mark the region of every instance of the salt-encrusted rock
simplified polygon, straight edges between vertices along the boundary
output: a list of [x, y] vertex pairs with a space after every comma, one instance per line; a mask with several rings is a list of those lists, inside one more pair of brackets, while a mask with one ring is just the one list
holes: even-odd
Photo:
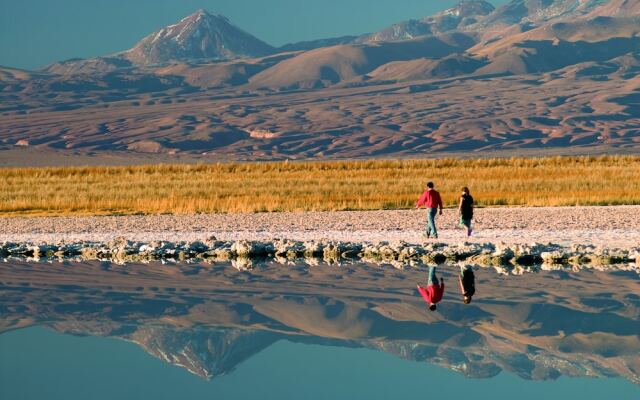
[[140, 244], [137, 250], [141, 257], [147, 259], [158, 259], [162, 257], [161, 244], [160, 242], [153, 242], [147, 243]]
[[630, 249], [628, 257], [630, 261], [632, 261], [636, 263], [636, 264], [640, 264], [640, 247], [638, 247]]
[[561, 250], [555, 250], [557, 251], [542, 252], [540, 255], [544, 263], [551, 264], [566, 264], [571, 256], [571, 254]]
[[493, 251], [493, 255], [496, 256], [501, 257], [506, 260], [512, 259], [515, 256], [515, 252], [513, 248], [509, 245], [503, 243], [499, 243], [495, 245], [495, 250]]
[[502, 253], [495, 254], [489, 250], [483, 250], [480, 254], [474, 255], [468, 258], [466, 261], [483, 266], [494, 266], [508, 264], [510, 259], [505, 259]]
[[217, 243], [219, 242], [215, 235], [211, 235], [203, 241], [204, 244], [210, 248], [212, 248], [217, 247]]
[[427, 252], [423, 254], [422, 253], [421, 260], [422, 262], [428, 265], [441, 264], [447, 261], [447, 256], [441, 252], [433, 251], [429, 252]]
[[601, 265], [609, 265], [625, 263], [629, 262], [629, 252], [619, 249], [613, 249], [606, 248], [602, 249], [598, 249], [594, 255], [590, 257], [592, 264]]
[[130, 245], [130, 243], [125, 237], [119, 236], [120, 237], [116, 237], [107, 243], [107, 246], [112, 249], [123, 249], [128, 246]]
[[204, 243], [199, 241], [195, 241], [187, 244], [189, 251], [190, 251], [196, 254], [201, 253], [203, 253], [209, 250], [209, 246]]
[[[547, 271], [563, 271], [571, 269], [575, 271], [576, 270], [571, 268], [566, 265], [555, 263], [545, 263], [540, 266], [540, 270]], [[574, 266], [574, 268], [578, 268], [580, 267]]]
[[339, 260], [342, 253], [348, 249], [343, 242], [327, 242], [323, 249], [323, 256], [325, 260]]
[[277, 256], [282, 257], [293, 259], [305, 257], [304, 256], [306, 248], [304, 243], [297, 241], [295, 241], [284, 239], [274, 241], [272, 246], [273, 248], [272, 252]]
[[[593, 245], [585, 245], [573, 244], [571, 247], [571, 252], [574, 253], [583, 253], [581, 254], [588, 253], [593, 253], [596, 249], [597, 248]], [[558, 249], [553, 249], [556, 250]]]
[[411, 265], [407, 262], [397, 260], [393, 260], [389, 262], [394, 268], [402, 270], [410, 266]]
[[58, 250], [58, 246], [50, 244], [40, 244], [39, 247], [39, 253], [40, 257], [51, 258], [53, 258]]
[[80, 250], [80, 254], [83, 259], [88, 260], [95, 260], [99, 258], [98, 255], [98, 249], [94, 247], [88, 246], [86, 247], [82, 247]]
[[225, 243], [225, 244], [220, 246], [216, 248], [212, 251], [207, 252], [207, 254], [212, 254], [214, 258], [215, 258], [222, 261], [229, 260], [233, 258], [234, 254], [231, 249], [231, 244], [229, 243]]
[[253, 248], [252, 243], [246, 240], [239, 240], [241, 241], [234, 242], [231, 247], [231, 251], [233, 252], [235, 256], [240, 257], [249, 257]]
[[279, 264], [286, 265], [290, 263], [291, 261], [291, 260], [285, 257], [275, 255], [273, 260], [277, 263]]
[[31, 253], [30, 248], [27, 244], [21, 243], [16, 243], [10, 245], [5, 248], [9, 255], [15, 257], [24, 257], [32, 255], [32, 251]]
[[423, 254], [419, 249], [412, 246], [407, 246], [400, 249], [397, 255], [396, 259], [401, 262], [410, 264], [413, 261], [419, 258]]
[[159, 245], [159, 250], [164, 251], [175, 249], [176, 249], [176, 244], [172, 242], [160, 242]]
[[302, 244], [303, 249], [303, 256], [306, 258], [322, 257], [324, 252], [324, 246], [322, 242], [312, 241], [307, 241]]
[[255, 265], [253, 260], [252, 258], [244, 257], [239, 257], [237, 258], [232, 260], [232, 266], [238, 270], [241, 271], [247, 271], [253, 269]]
[[380, 253], [380, 248], [382, 244], [375, 245], [371, 243], [364, 243], [361, 252], [361, 257], [368, 260], [375, 261], [380, 259], [381, 258]]
[[310, 266], [319, 266], [321, 261], [320, 258], [316, 257], [312, 257], [310, 258], [306, 258], [304, 259], [304, 263]]
[[343, 258], [357, 258], [361, 252], [362, 248], [362, 245], [355, 243], [344, 243], [340, 255]]
[[439, 243], [412, 244], [401, 241], [396, 242], [360, 243], [324, 240], [303, 242], [291, 240], [257, 241], [221, 241], [211, 236], [206, 241], [184, 242], [134, 242], [118, 237], [106, 243], [81, 241], [70, 243], [40, 244], [4, 242], [0, 243], [0, 257], [33, 261], [45, 257], [49, 259], [56, 257], [60, 260], [100, 260], [120, 263], [153, 261], [212, 262], [233, 260], [237, 258], [254, 259], [273, 257], [285, 264], [299, 263], [304, 256], [310, 264], [317, 264], [322, 257], [325, 263], [343, 265], [359, 261], [392, 265], [398, 269], [416, 265], [434, 265], [450, 262], [454, 263], [461, 261], [494, 267], [502, 273], [519, 274], [536, 270], [536, 266], [545, 263], [546, 267], [566, 269], [570, 263], [574, 269], [594, 268], [598, 269], [625, 268], [629, 265], [611, 267], [615, 265], [640, 262], [640, 248], [621, 249], [576, 245], [568, 248], [553, 244], [517, 244], [461, 243], [454, 245]]
[[590, 263], [592, 261], [592, 257], [588, 254], [584, 253], [572, 253], [568, 258], [567, 262], [572, 265], [581, 265]]
[[10, 254], [9, 253], [8, 249], [14, 245], [10, 242], [3, 242], [1, 243], [0, 244], [0, 257], [6, 257]]
[[382, 242], [376, 245], [369, 245], [365, 248], [362, 248], [362, 254], [366, 253], [371, 260], [384, 261], [389, 262], [397, 259], [398, 255], [398, 249], [393, 247], [392, 245], [387, 242]]
[[510, 260], [514, 265], [531, 266], [544, 262], [541, 256], [542, 252], [548, 252], [557, 250], [561, 247], [551, 244], [531, 243], [533, 244], [517, 244], [509, 246], [509, 248], [513, 255]]
[[[449, 261], [454, 262], [462, 261], [479, 254], [484, 250], [487, 249], [493, 250], [493, 245], [489, 246], [485, 244], [463, 242], [457, 244], [446, 247], [442, 247], [443, 253]], [[433, 251], [433, 248], [424, 248], [428, 251]]]

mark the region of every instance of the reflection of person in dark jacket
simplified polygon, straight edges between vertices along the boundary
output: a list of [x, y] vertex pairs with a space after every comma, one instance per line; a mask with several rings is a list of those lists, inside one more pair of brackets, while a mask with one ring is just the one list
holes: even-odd
[[475, 292], [475, 278], [473, 270], [470, 265], [461, 265], [460, 268], [459, 282], [461, 291], [463, 296], [463, 301], [466, 305], [470, 303]]

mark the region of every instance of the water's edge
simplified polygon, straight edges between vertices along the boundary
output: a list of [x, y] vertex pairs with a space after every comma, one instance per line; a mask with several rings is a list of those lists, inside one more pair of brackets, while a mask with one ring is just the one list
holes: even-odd
[[373, 264], [389, 264], [399, 268], [421, 265], [433, 265], [445, 263], [462, 263], [505, 268], [507, 272], [564, 267], [616, 270], [632, 270], [640, 273], [640, 247], [620, 248], [580, 245], [566, 246], [550, 243], [546, 244], [462, 243], [454, 245], [436, 242], [417, 244], [402, 242], [360, 243], [328, 240], [310, 241], [300, 241], [281, 239], [258, 241], [222, 241], [212, 237], [202, 241], [180, 242], [159, 241], [139, 242], [120, 237], [107, 242], [89, 241], [46, 243], [18, 242], [0, 242], [0, 258], [7, 260], [32, 261], [108, 261], [116, 263], [141, 263], [154, 261], [173, 262], [231, 262], [239, 269], [249, 269], [256, 263], [273, 260], [281, 262], [304, 262], [313, 265], [321, 261], [329, 264], [336, 263], [365, 262]]

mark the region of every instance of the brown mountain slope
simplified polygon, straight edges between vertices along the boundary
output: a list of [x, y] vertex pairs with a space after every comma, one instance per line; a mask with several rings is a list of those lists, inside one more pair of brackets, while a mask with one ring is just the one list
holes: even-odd
[[277, 55], [263, 58], [213, 62], [192, 64], [188, 63], [179, 63], [157, 68], [148, 69], [149, 73], [160, 76], [173, 77], [181, 77], [186, 83], [195, 87], [204, 88], [219, 88], [246, 84], [252, 76], [266, 69], [275, 65], [283, 60], [293, 57], [296, 53], [284, 53]]
[[461, 34], [449, 34], [441, 36], [426, 37], [408, 41], [362, 45], [344, 45], [318, 49], [309, 51], [287, 60], [283, 61], [271, 68], [252, 77], [249, 84], [254, 87], [285, 88], [312, 88], [323, 87], [356, 78], [373, 70], [379, 66], [394, 61], [408, 60], [426, 57], [435, 59], [463, 51], [474, 44], [473, 39], [469, 36]]
[[549, 21], [564, 19], [574, 19], [588, 14], [602, 5], [603, 0], [513, 0], [499, 7], [480, 22], [480, 24], [486, 27], [495, 26], [501, 26], [517, 24], [532, 24], [537, 25]]
[[0, 66], [0, 82], [3, 83], [28, 80], [32, 79], [39, 74], [33, 72], [21, 69]]
[[79, 74], [90, 75], [98, 75], [117, 71], [118, 69], [129, 68], [133, 67], [133, 64], [128, 60], [117, 57], [97, 57], [99, 58], [85, 59], [73, 59], [57, 62], [49, 65], [41, 71], [45, 73], [61, 75], [75, 75]]
[[607, 16], [628, 17], [634, 15], [640, 15], [640, 0], [608, 0], [603, 2], [600, 6], [592, 10], [587, 16], [590, 18], [597, 16]]
[[600, 17], [572, 22], [565, 22], [549, 24], [499, 40], [487, 45], [479, 44], [470, 49], [469, 52], [481, 56], [488, 56], [505, 52], [521, 43], [529, 41], [541, 41], [546, 40], [576, 42], [581, 41], [592, 43], [599, 42], [615, 38], [631, 38], [640, 34], [640, 16], [624, 18]]
[[373, 71], [367, 74], [370, 79], [381, 81], [405, 81], [426, 80], [436, 78], [443, 78], [471, 74], [479, 68], [486, 64], [482, 60], [458, 54], [454, 54], [437, 60], [428, 59], [424, 58], [406, 61], [398, 61], [385, 64], [377, 68]]
[[474, 57], [485, 58], [491, 63], [478, 71], [480, 73], [495, 73], [506, 72], [518, 74], [549, 71], [588, 61], [604, 61], [640, 50], [640, 17], [623, 18], [598, 17], [593, 19], [574, 22], [565, 22], [544, 25], [538, 28], [502, 39], [487, 45], [478, 45], [468, 50]]
[[486, 1], [478, 0], [465, 0], [452, 7], [430, 16], [425, 17], [418, 20], [410, 20], [395, 24], [381, 31], [368, 35], [364, 35], [357, 39], [358, 42], [371, 42], [390, 41], [409, 40], [420, 36], [441, 34], [464, 28], [471, 25], [475, 24], [495, 10], [494, 6]]

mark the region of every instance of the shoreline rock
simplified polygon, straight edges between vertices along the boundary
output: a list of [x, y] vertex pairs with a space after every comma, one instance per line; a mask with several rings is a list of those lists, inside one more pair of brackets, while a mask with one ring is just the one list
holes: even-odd
[[237, 241], [221, 241], [213, 237], [200, 241], [184, 241], [176, 242], [156, 241], [144, 242], [130, 241], [123, 237], [117, 237], [107, 242], [81, 241], [70, 243], [62, 241], [58, 243], [0, 242], [0, 257], [6, 261], [15, 260], [35, 262], [42, 261], [107, 261], [120, 264], [158, 261], [167, 262], [198, 262], [213, 263], [230, 261], [240, 269], [246, 270], [261, 262], [272, 261], [285, 263], [304, 262], [314, 265], [320, 262], [335, 264], [362, 262], [377, 265], [391, 265], [397, 268], [403, 268], [422, 265], [434, 265], [462, 263], [494, 268], [502, 273], [517, 274], [538, 269], [551, 269], [555, 266], [563, 268], [606, 267], [635, 264], [632, 269], [640, 273], [637, 266], [640, 262], [640, 248], [614, 248], [590, 246], [577, 246], [565, 247], [551, 243], [514, 244], [470, 243], [449, 244], [433, 242], [418, 244], [403, 242], [360, 243], [328, 240], [308, 241], [304, 242], [285, 239], [258, 241], [241, 240]]

